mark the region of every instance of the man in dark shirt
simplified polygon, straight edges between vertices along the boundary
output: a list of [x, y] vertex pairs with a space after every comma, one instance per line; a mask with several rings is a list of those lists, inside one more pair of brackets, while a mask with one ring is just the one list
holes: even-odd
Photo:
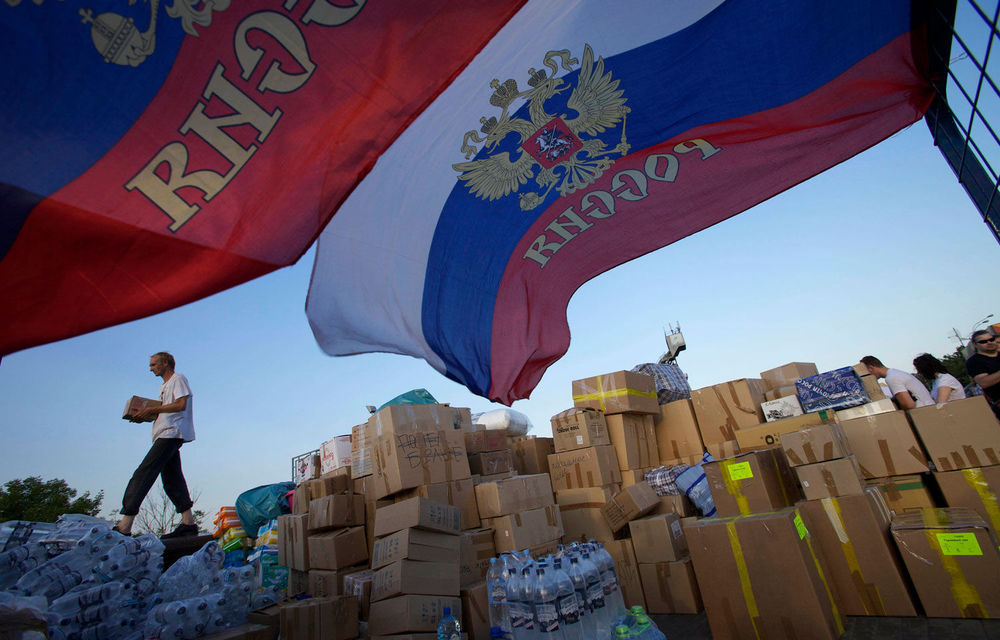
[[991, 331], [982, 330], [972, 333], [972, 340], [976, 349], [976, 353], [966, 361], [967, 371], [972, 378], [982, 389], [994, 412], [1000, 419], [1000, 341]]

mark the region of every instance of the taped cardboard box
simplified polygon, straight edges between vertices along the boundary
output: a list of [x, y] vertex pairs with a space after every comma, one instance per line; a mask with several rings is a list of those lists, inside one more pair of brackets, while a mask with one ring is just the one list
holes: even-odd
[[835, 412], [839, 422], [889, 412], [896, 411], [897, 408], [893, 401], [888, 399], [883, 399], [847, 409], [842, 409]]
[[490, 528], [485, 528], [472, 531], [463, 531], [459, 537], [460, 585], [463, 587], [485, 579], [490, 565], [490, 560], [497, 555], [494, 539], [494, 531]]
[[344, 595], [352, 595], [359, 599], [359, 606], [361, 619], [366, 621], [369, 620], [369, 614], [371, 602], [371, 589], [374, 572], [368, 568], [350, 572], [345, 572], [342, 577], [343, 583], [341, 588]]
[[517, 472], [513, 470], [490, 475], [473, 475], [472, 479], [474, 486], [485, 483], [502, 481], [517, 476]]
[[801, 485], [806, 499], [811, 500], [826, 498], [861, 494], [865, 488], [864, 480], [853, 456], [844, 458], [795, 467], [794, 469]]
[[756, 426], [744, 428], [736, 432], [736, 440], [738, 447], [738, 453], [757, 449], [766, 449], [780, 446], [780, 439], [781, 435], [799, 430], [805, 427], [837, 422], [835, 411], [822, 410], [816, 412], [770, 422]]
[[309, 585], [309, 576], [308, 571], [298, 570], [289, 568], [287, 593], [292, 596], [300, 594], [308, 593]]
[[[123, 411], [122, 419], [130, 420], [135, 414], [144, 409], [152, 407], [160, 407], [161, 401], [133, 395], [127, 402]], [[155, 422], [155, 416], [141, 419], [140, 422]]]
[[507, 446], [506, 431], [501, 429], [485, 429], [483, 426], [474, 426], [473, 431], [464, 433], [467, 454], [504, 450]]
[[799, 502], [798, 507], [815, 545], [822, 550], [831, 584], [844, 615], [909, 617], [917, 614], [906, 574], [896, 549], [888, 533], [891, 514], [877, 489], [868, 489], [864, 494]]
[[835, 410], [847, 408], [868, 403], [871, 401], [859, 377], [852, 367], [844, 367], [812, 376], [796, 381], [797, 394], [804, 411], [808, 413], [824, 409]]
[[[716, 443], [706, 444], [706, 450], [716, 459], [722, 459], [732, 457], [741, 453], [737, 440], [735, 440]], [[700, 461], [700, 456], [697, 461]]]
[[704, 463], [703, 468], [719, 517], [772, 511], [792, 505], [800, 497], [797, 487], [793, 487], [789, 481], [790, 474], [783, 453], [780, 449], [771, 449], [763, 451], [751, 451], [732, 458]]
[[965, 507], [975, 511], [993, 528], [994, 532], [1000, 532], [1000, 481], [1000, 466], [966, 469], [955, 471], [933, 473], [948, 507]]
[[[646, 611], [651, 614], [696, 614], [704, 610], [698, 585], [690, 559], [685, 558], [677, 561], [662, 562], [650, 564], [639, 562], [638, 567], [646, 605]], [[638, 543], [633, 545], [638, 549]]]
[[439, 621], [443, 615], [443, 607], [450, 607], [452, 615], [460, 619], [462, 609], [460, 597], [417, 595], [405, 595], [372, 603], [369, 618], [368, 633], [373, 636], [399, 634], [414, 632], [435, 632]]
[[351, 438], [351, 442], [352, 452], [357, 451], [363, 448], [369, 448], [374, 445], [368, 423], [363, 423], [352, 427]]
[[461, 515], [457, 507], [423, 497], [416, 497], [378, 508], [375, 515], [374, 536], [379, 537], [409, 528], [417, 528], [456, 535], [461, 531]]
[[607, 415], [625, 412], [657, 414], [659, 410], [654, 378], [648, 375], [627, 371], [619, 371], [613, 373], [572, 381], [572, 392], [575, 407], [597, 409], [602, 411]]
[[280, 608], [280, 637], [298, 640], [348, 640], [359, 637], [358, 603], [355, 598], [348, 596], [338, 596], [326, 598], [313, 598], [299, 601]]
[[544, 473], [549, 473], [548, 456], [554, 453], [553, 438], [545, 438], [529, 437], [512, 443], [515, 468], [519, 474], [526, 475]]
[[619, 468], [623, 470], [630, 470], [647, 468], [658, 465], [659, 455], [655, 438], [655, 429], [652, 415], [631, 413], [623, 413], [606, 416], [608, 433], [617, 457]]
[[551, 482], [549, 474], [533, 474], [535, 475], [518, 476], [494, 482], [483, 483], [475, 486], [475, 496], [481, 518], [496, 517], [555, 504]]
[[681, 516], [675, 513], [650, 515], [633, 520], [629, 524], [630, 537], [633, 541], [636, 559], [639, 564], [652, 564], [679, 561], [687, 555], [687, 543], [680, 520]]
[[375, 541], [371, 559], [371, 569], [376, 570], [402, 559], [430, 562], [455, 563], [460, 562], [460, 540], [459, 536], [413, 528], [408, 528], [383, 537]]
[[692, 516], [697, 513], [693, 504], [687, 496], [683, 495], [675, 495], [659, 496], [659, 505], [651, 511], [649, 515], [654, 515], [671, 513], [675, 513], [682, 517]]
[[406, 594], [458, 596], [460, 591], [459, 564], [454, 562], [422, 562], [403, 559], [374, 571], [372, 583], [372, 602]]
[[792, 362], [781, 366], [761, 372], [760, 377], [766, 390], [772, 390], [790, 386], [794, 386], [795, 382], [801, 379], [813, 376], [819, 374], [818, 369], [815, 363], [803, 362]]
[[717, 640], [791, 639], [800, 638], [835, 640], [844, 633], [844, 620], [824, 572], [819, 549], [814, 544], [807, 528], [795, 509], [785, 509], [777, 512], [725, 518], [711, 518], [688, 522], [684, 528], [691, 557], [713, 638]]
[[545, 507], [528, 510], [520, 513], [484, 519], [484, 524], [494, 529], [495, 548], [498, 553], [520, 550], [560, 539], [564, 534], [559, 508], [556, 504]]
[[556, 414], [550, 420], [553, 435], [552, 439], [555, 451], [560, 452], [601, 445], [607, 445], [611, 443], [608, 432], [604, 413], [598, 409], [574, 407]]
[[691, 391], [692, 404], [703, 443], [708, 447], [712, 444], [736, 440], [736, 432], [743, 428], [757, 426], [765, 421], [760, 405], [763, 400], [763, 382], [758, 379], [739, 379]]
[[336, 473], [341, 470], [339, 468], [330, 474], [303, 484], [303, 486], [308, 488], [306, 504], [312, 500], [327, 496], [345, 493], [352, 493], [352, 480], [349, 473]]
[[334, 570], [355, 565], [368, 560], [368, 550], [364, 526], [354, 526], [330, 532], [310, 535], [308, 543], [310, 569], [319, 569]]
[[877, 379], [874, 375], [865, 374], [859, 376], [859, 377], [866, 392], [872, 403], [885, 400], [885, 395]]
[[365, 524], [364, 498], [356, 494], [335, 494], [321, 497], [310, 501], [309, 516], [309, 531], [313, 532]]
[[1000, 558], [997, 551], [997, 538], [983, 519], [974, 511], [962, 508], [927, 509], [898, 514], [892, 520], [891, 531], [927, 616], [932, 617], [971, 618], [995, 618], [1000, 616]]
[[298, 484], [317, 478], [321, 475], [320, 473], [321, 463], [319, 453], [312, 454], [299, 458], [297, 463], [293, 470], [293, 481]]
[[926, 472], [928, 468], [927, 460], [903, 411], [893, 411], [840, 422], [852, 452], [855, 456], [865, 478], [869, 479]]
[[626, 608], [634, 606], [646, 607], [642, 584], [635, 558], [633, 543], [629, 538], [604, 542], [605, 548], [611, 556], [614, 562], [615, 570]]
[[560, 515], [563, 525], [565, 542], [595, 540], [602, 542], [614, 540], [616, 536], [601, 511], [605, 504], [621, 491], [618, 485], [607, 485], [609, 486], [562, 490], [557, 492], [555, 497], [560, 510]]
[[336, 570], [320, 569], [310, 569], [308, 572], [308, 588], [307, 593], [313, 597], [329, 597], [341, 595], [351, 595], [349, 594], [342, 594], [341, 585], [343, 578]]
[[923, 475], [898, 476], [886, 478], [866, 479], [866, 486], [876, 488], [881, 494], [892, 513], [900, 513], [911, 510], [944, 506], [937, 504], [928, 487]]
[[847, 438], [839, 424], [835, 423], [828, 423], [812, 427], [808, 427], [780, 435], [780, 444], [790, 465], [794, 467], [806, 464], [811, 464], [844, 457], [851, 454]]
[[645, 480], [645, 474], [656, 468], [657, 467], [649, 467], [645, 468], [632, 470], [621, 470], [621, 484], [622, 488], [630, 487]]
[[684, 399], [660, 405], [659, 415], [654, 416], [654, 427], [659, 459], [661, 464], [665, 464], [669, 461], [695, 456], [699, 458], [704, 450], [704, 445], [702, 441], [690, 399]]
[[374, 447], [364, 447], [351, 452], [351, 468], [353, 477], [358, 478], [372, 475], [374, 471]]
[[462, 602], [462, 630], [468, 633], [470, 640], [490, 640], [490, 632], [489, 605], [487, 595], [487, 589], [485, 581], [462, 588], [460, 595]]
[[485, 476], [511, 472], [514, 468], [512, 452], [509, 448], [504, 450], [476, 453], [468, 456], [470, 470], [472, 473]]
[[461, 514], [461, 529], [475, 529], [481, 526], [475, 491], [475, 485], [472, 478], [453, 481], [420, 486], [394, 495], [394, 502], [399, 502], [415, 497], [423, 497], [457, 507]]
[[291, 505], [292, 513], [297, 515], [308, 514], [310, 505], [311, 497], [310, 480], [297, 485], [292, 496]]
[[376, 445], [374, 449], [374, 490], [377, 498], [422, 485], [470, 478], [471, 474], [462, 431], [452, 429], [433, 432], [416, 431], [396, 434], [384, 423], [382, 435], [376, 437]]
[[790, 397], [794, 396], [797, 400], [797, 390], [793, 383], [792, 385], [785, 386], [774, 389], [764, 391], [764, 400], [767, 401], [775, 400], [781, 398]]
[[1000, 465], [1000, 424], [983, 396], [974, 396], [969, 398], [913, 409], [907, 411], [915, 429], [938, 471], [948, 471], [994, 465]]
[[308, 571], [309, 565], [308, 539], [307, 535], [309, 514], [294, 514], [292, 515], [283, 515], [278, 517], [278, 565], [301, 571]]
[[609, 445], [588, 448], [553, 454], [548, 456], [552, 488], [556, 490], [590, 487], [598, 487], [610, 484], [620, 484], [621, 477], [616, 454], [613, 447]]
[[320, 470], [321, 474], [325, 474], [342, 467], [351, 465], [351, 458], [352, 448], [350, 435], [341, 435], [333, 438], [323, 443], [320, 448]]
[[659, 504], [658, 497], [646, 480], [625, 488], [616, 495], [600, 509], [612, 531], [616, 532], [627, 526], [629, 522], [649, 512]]

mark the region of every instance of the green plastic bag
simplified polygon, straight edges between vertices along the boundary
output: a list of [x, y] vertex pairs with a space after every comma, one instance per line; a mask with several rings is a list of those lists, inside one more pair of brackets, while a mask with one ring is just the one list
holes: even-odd
[[437, 404], [437, 401], [426, 389], [420, 388], [409, 391], [394, 398], [385, 403], [378, 408], [378, 411], [385, 407], [391, 405], [424, 404]]

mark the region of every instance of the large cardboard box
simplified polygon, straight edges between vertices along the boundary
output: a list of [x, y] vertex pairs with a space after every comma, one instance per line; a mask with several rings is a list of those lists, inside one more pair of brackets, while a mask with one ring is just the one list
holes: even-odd
[[556, 414], [550, 419], [553, 437], [553, 444], [556, 452], [562, 452], [594, 446], [610, 444], [604, 413], [598, 409], [574, 407]]
[[320, 477], [321, 462], [319, 454], [315, 453], [300, 457], [293, 469], [293, 481], [298, 484]]
[[602, 543], [614, 561], [615, 570], [626, 608], [637, 606], [646, 607], [641, 578], [639, 574], [638, 565], [635, 559], [634, 548], [631, 539], [622, 539]]
[[459, 563], [460, 541], [459, 536], [413, 528], [408, 528], [386, 536], [375, 541], [371, 559], [371, 568], [375, 570], [402, 559], [428, 562]]
[[417, 528], [457, 535], [461, 528], [461, 518], [460, 511], [457, 507], [423, 497], [416, 497], [378, 508], [375, 515], [374, 536], [379, 537], [409, 528]]
[[319, 569], [310, 569], [307, 574], [308, 586], [307, 593], [313, 597], [328, 597], [342, 595], [350, 595], [352, 594], [342, 593], [341, 584], [343, 577], [337, 570]]
[[895, 411], [898, 409], [891, 399], [882, 399], [879, 400], [849, 408], [835, 411], [838, 421], [842, 422], [853, 419]]
[[512, 451], [509, 449], [477, 453], [468, 455], [470, 471], [474, 474], [485, 476], [504, 473], [512, 471], [514, 467]]
[[659, 454], [655, 437], [655, 428], [652, 414], [621, 413], [606, 416], [608, 433], [617, 457], [619, 468], [623, 470], [632, 470], [652, 467], [659, 463]]
[[343, 574], [342, 590], [344, 595], [352, 595], [359, 599], [362, 620], [369, 621], [369, 613], [371, 602], [371, 590], [374, 573], [371, 569], [363, 569]]
[[351, 457], [351, 470], [353, 478], [360, 478], [370, 476], [374, 473], [374, 447], [364, 447], [356, 450], [352, 450]]
[[402, 559], [374, 571], [372, 586], [372, 603], [399, 595], [408, 594], [458, 596], [460, 591], [459, 566], [457, 562], [422, 562]]
[[780, 449], [770, 449], [763, 451], [751, 451], [732, 458], [704, 463], [703, 468], [717, 511], [717, 515], [721, 517], [773, 511], [793, 504], [799, 497], [797, 488], [790, 486], [787, 463]]
[[595, 487], [561, 490], [557, 492], [555, 497], [558, 504], [563, 525], [565, 542], [594, 540], [605, 542], [615, 539], [615, 535], [601, 511], [605, 504], [621, 490], [616, 484], [603, 487]]
[[300, 486], [308, 487], [308, 494], [307, 504], [312, 500], [331, 495], [335, 495], [341, 493], [351, 493], [352, 485], [352, 479], [349, 472], [349, 467], [340, 467], [317, 479], [309, 481]]
[[490, 640], [490, 630], [489, 607], [486, 584], [484, 581], [462, 588], [460, 595], [462, 602], [461, 630], [469, 634], [469, 640]]
[[774, 389], [766, 390], [764, 393], [764, 400], [767, 401], [775, 400], [780, 398], [789, 397], [797, 397], [797, 390], [794, 384], [781, 387]]
[[680, 516], [675, 513], [667, 514], [648, 515], [631, 521], [629, 525], [630, 534], [633, 541], [636, 559], [639, 564], [652, 564], [678, 561], [687, 555], [687, 543], [680, 520]]
[[544, 473], [549, 473], [548, 456], [554, 453], [553, 438], [529, 437], [516, 441], [512, 444], [514, 457], [514, 463], [518, 474], [525, 475]]
[[451, 408], [443, 405], [388, 405], [369, 418], [369, 427], [374, 443], [375, 498], [422, 485], [468, 478], [470, 474], [463, 433], [460, 429], [461, 422]]
[[616, 454], [613, 447], [609, 445], [593, 447], [548, 455], [549, 470], [553, 489], [557, 490], [587, 487], [598, 487], [610, 484], [620, 484], [621, 476]]
[[760, 405], [763, 400], [763, 385], [760, 379], [739, 379], [691, 391], [691, 399], [702, 440], [706, 446], [710, 444], [736, 440], [736, 432], [742, 428], [755, 426], [765, 421]]
[[758, 426], [746, 427], [736, 432], [736, 441], [738, 445], [738, 450], [743, 452], [758, 449], [765, 449], [780, 446], [780, 437], [784, 434], [793, 432], [806, 427], [836, 422], [837, 418], [834, 411], [820, 411], [765, 423]]
[[292, 496], [291, 505], [292, 514], [308, 514], [311, 500], [311, 481], [306, 481], [297, 485]]
[[461, 620], [461, 601], [459, 597], [428, 595], [405, 595], [371, 603], [368, 630], [370, 635], [382, 635], [401, 634], [409, 632], [436, 632], [437, 624], [442, 616], [444, 607], [450, 607], [452, 614]]
[[886, 399], [883, 390], [876, 377], [872, 375], [859, 375], [860, 379], [872, 403]]
[[324, 496], [310, 501], [309, 514], [309, 531], [312, 532], [365, 524], [364, 497], [359, 495], [343, 493], [339, 494]]
[[631, 521], [651, 511], [660, 503], [657, 495], [645, 480], [624, 489], [604, 505], [601, 510], [610, 528], [616, 532], [624, 528]]
[[675, 513], [682, 517], [692, 516], [696, 514], [696, 509], [694, 505], [686, 495], [675, 495], [659, 496], [659, 505], [648, 515]]
[[780, 444], [791, 467], [841, 458], [850, 454], [850, 448], [842, 428], [836, 423], [828, 423], [812, 427], [808, 427], [780, 435]]
[[495, 548], [497, 552], [513, 551], [540, 545], [561, 538], [564, 532], [559, 508], [556, 504], [499, 517], [484, 519], [484, 524], [494, 529]]
[[824, 409], [835, 410], [847, 408], [868, 403], [871, 401], [858, 375], [852, 367], [845, 367], [825, 372], [796, 381], [797, 394], [803, 409], [807, 413]]
[[494, 539], [494, 531], [490, 527], [471, 531], [463, 531], [459, 537], [459, 544], [460, 583], [462, 587], [484, 580], [489, 569], [491, 559], [497, 555]]
[[654, 419], [654, 426], [660, 463], [665, 465], [668, 461], [680, 459], [691, 456], [701, 456], [704, 450], [704, 446], [701, 437], [690, 399], [684, 399], [661, 405], [659, 413]]
[[467, 454], [504, 450], [507, 446], [506, 431], [502, 429], [486, 429], [481, 426], [474, 425], [474, 431], [464, 433]]
[[974, 511], [962, 508], [927, 509], [898, 514], [892, 520], [891, 531], [927, 616], [932, 617], [995, 618], [1000, 616], [1000, 557], [997, 550], [998, 540], [984, 520]]
[[308, 545], [310, 569], [316, 569], [335, 570], [368, 561], [368, 551], [364, 526], [354, 526], [335, 531], [310, 535]]
[[975, 511], [993, 528], [994, 532], [1000, 532], [1000, 470], [1000, 464], [988, 467], [967, 469], [947, 472], [936, 472], [934, 476], [948, 506], [969, 508]]
[[461, 511], [461, 529], [474, 529], [480, 527], [480, 518], [477, 503], [474, 483], [472, 477], [460, 480], [424, 485], [400, 493], [395, 495], [395, 503], [414, 497], [422, 497], [454, 506]]
[[481, 518], [496, 517], [555, 504], [550, 476], [546, 474], [534, 474], [536, 475], [517, 476], [499, 481], [484, 483], [475, 486], [475, 494]]
[[783, 387], [794, 386], [795, 382], [801, 379], [816, 375], [819, 373], [815, 363], [802, 362], [792, 362], [781, 366], [760, 372], [760, 376], [764, 384], [766, 390], [775, 390]]
[[312, 598], [298, 601], [282, 606], [279, 613], [280, 621], [280, 637], [301, 640], [348, 640], [359, 637], [358, 603], [356, 598], [349, 596], [336, 596], [324, 598]]
[[624, 412], [658, 414], [659, 410], [654, 377], [640, 373], [627, 371], [618, 372], [572, 381], [574, 407], [598, 409], [609, 415]]
[[910, 510], [943, 506], [937, 504], [928, 487], [923, 475], [910, 475], [871, 479], [866, 480], [866, 486], [878, 489], [892, 513], [900, 513]]
[[701, 596], [690, 559], [685, 558], [681, 560], [649, 564], [639, 562], [638, 567], [646, 604], [646, 612], [652, 614], [697, 614], [703, 610]]
[[923, 452], [903, 411], [888, 412], [845, 421], [841, 424], [852, 452], [855, 456], [865, 478], [875, 478], [920, 473], [928, 471], [927, 459]]
[[913, 409], [907, 412], [919, 437], [939, 472], [993, 465], [1000, 465], [1000, 424], [982, 395]]
[[309, 564], [308, 537], [307, 535], [309, 514], [293, 514], [278, 516], [278, 561], [279, 565], [300, 571], [309, 571]]
[[823, 570], [820, 555], [796, 509], [785, 509], [778, 512], [737, 517], [700, 519], [686, 524], [685, 533], [712, 634], [715, 640], [754, 640], [760, 638], [802, 638], [836, 640], [844, 632], [844, 622]]
[[864, 494], [804, 501], [797, 505], [813, 540], [813, 545], [822, 550], [831, 584], [844, 615], [905, 617], [917, 615], [905, 572], [888, 532], [891, 514], [877, 489], [868, 489]]
[[321, 473], [325, 474], [344, 466], [350, 466], [352, 448], [350, 435], [341, 435], [333, 438], [323, 443], [320, 448], [321, 468]]
[[813, 500], [834, 497], [861, 494], [865, 488], [864, 480], [853, 456], [795, 467], [795, 471], [807, 500]]
[[367, 421], [356, 426], [352, 427], [351, 438], [351, 442], [352, 452], [357, 451], [363, 448], [369, 448], [374, 445], [368, 423]]

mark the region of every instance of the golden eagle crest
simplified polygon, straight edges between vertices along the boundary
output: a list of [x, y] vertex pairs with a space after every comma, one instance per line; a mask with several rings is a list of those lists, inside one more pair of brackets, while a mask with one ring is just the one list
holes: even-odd
[[[483, 150], [492, 151], [511, 133], [520, 137], [514, 159], [507, 151], [452, 165], [474, 196], [491, 202], [517, 191], [533, 177], [539, 191], [532, 186], [520, 194], [520, 209], [527, 211], [536, 208], [555, 187], [562, 197], [591, 184], [611, 166], [613, 155], [624, 156], [630, 148], [625, 135], [625, 119], [630, 110], [617, 81], [610, 72], [605, 73], [603, 57], [595, 59], [590, 45], [585, 45], [581, 63], [566, 50], [547, 52], [542, 63], [552, 71], [529, 69], [528, 89], [522, 91], [513, 78], [501, 83], [495, 78], [490, 85], [494, 90], [489, 103], [501, 109], [500, 117], [480, 118], [482, 136], [475, 130], [465, 133], [461, 149], [467, 160], [475, 156], [479, 150], [476, 145], [484, 142]], [[566, 114], [554, 115], [546, 112], [545, 103], [553, 96], [567, 90], [567, 82], [555, 76], [559, 66], [570, 72], [579, 63], [578, 78], [566, 106], [577, 114], [572, 119]], [[615, 128], [621, 122], [621, 136], [618, 145], [609, 149], [604, 141], [596, 137], [583, 138]], [[530, 120], [512, 115], [511, 105], [521, 97], [527, 101]]]

